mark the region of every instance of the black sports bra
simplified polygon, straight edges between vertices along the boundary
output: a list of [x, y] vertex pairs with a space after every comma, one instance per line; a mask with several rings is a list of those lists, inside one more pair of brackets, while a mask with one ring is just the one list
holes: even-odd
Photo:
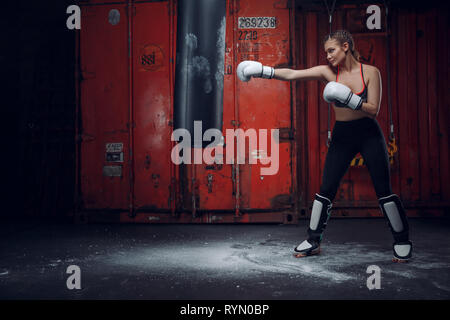
[[[364, 81], [362, 64], [360, 64], [360, 71], [363, 84], [363, 88], [361, 92], [355, 94], [361, 97], [364, 102], [367, 102], [367, 87]], [[345, 107], [345, 105], [339, 102], [335, 102], [336, 105], [341, 107]], [[336, 82], [338, 82], [339, 70], [339, 64], [338, 67], [336, 78]]]

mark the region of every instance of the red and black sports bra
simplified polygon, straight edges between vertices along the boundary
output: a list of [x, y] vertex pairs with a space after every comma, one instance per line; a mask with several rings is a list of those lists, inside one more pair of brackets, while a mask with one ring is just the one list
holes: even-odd
[[[355, 94], [361, 97], [364, 102], [367, 102], [367, 87], [364, 81], [363, 72], [363, 68], [361, 63], [360, 66], [360, 72], [363, 84], [363, 88], [361, 92]], [[338, 67], [336, 78], [336, 82], [338, 82], [339, 72], [339, 64]], [[341, 105], [341, 107], [343, 107], [345, 106], [338, 102], [334, 103], [338, 106]]]

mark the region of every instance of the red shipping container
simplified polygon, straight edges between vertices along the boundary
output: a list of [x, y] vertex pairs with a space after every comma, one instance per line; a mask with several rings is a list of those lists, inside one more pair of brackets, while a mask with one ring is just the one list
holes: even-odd
[[[241, 60], [257, 60], [267, 65], [302, 69], [326, 63], [321, 40], [329, 28], [326, 7], [316, 4], [298, 6], [297, 1], [253, 0], [227, 0], [223, 117], [223, 136], [229, 130], [255, 131], [268, 130], [268, 149], [245, 147], [245, 164], [188, 164], [182, 170], [171, 162], [173, 118], [173, 97], [177, 4], [173, 1], [113, 3], [99, 0], [82, 3], [82, 28], [79, 34], [80, 77], [78, 114], [80, 118], [78, 160], [78, 216], [93, 220], [136, 222], [186, 222], [209, 223], [232, 222], [269, 222], [296, 223], [299, 218], [308, 216], [314, 193], [319, 189], [326, 152], [328, 114], [327, 105], [320, 96], [324, 86], [317, 81], [295, 82], [255, 79], [247, 83], [239, 82], [234, 71]], [[392, 108], [397, 148], [391, 170], [394, 191], [402, 197], [410, 216], [427, 215], [442, 215], [449, 207], [448, 134], [448, 40], [448, 31], [445, 27], [449, 14], [433, 8], [421, 13], [393, 8], [391, 12], [390, 42]], [[386, 27], [373, 31], [365, 27], [367, 4], [349, 5], [339, 5], [333, 17], [333, 29], [345, 28], [352, 32], [363, 62], [379, 67], [383, 81], [383, 99], [378, 119], [386, 138], [390, 135], [387, 91]], [[346, 173], [335, 200], [333, 216], [381, 216], [369, 174], [364, 166], [354, 166]], [[270, 158], [270, 137], [272, 129], [278, 129], [280, 136], [278, 170], [275, 175], [262, 175], [261, 169], [269, 167], [260, 160]]]

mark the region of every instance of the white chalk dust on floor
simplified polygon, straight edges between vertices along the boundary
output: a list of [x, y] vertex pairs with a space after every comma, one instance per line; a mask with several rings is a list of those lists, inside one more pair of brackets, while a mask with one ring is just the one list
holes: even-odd
[[[381, 268], [384, 276], [402, 277], [407, 279], [426, 278], [428, 274], [434, 270], [450, 269], [450, 263], [436, 261], [436, 254], [421, 252], [415, 254], [414, 259], [406, 264], [396, 264], [391, 262], [392, 256], [391, 248], [378, 245], [351, 243], [340, 244], [330, 243], [323, 243], [321, 255], [302, 258], [293, 258], [293, 247], [291, 243], [280, 241], [273, 241], [269, 243], [249, 243], [237, 244], [233, 242], [224, 243], [178, 244], [166, 244], [155, 247], [147, 246], [138, 246], [133, 250], [111, 254], [101, 260], [105, 263], [127, 267], [134, 267], [151, 272], [160, 272], [170, 270], [181, 270], [185, 274], [192, 272], [205, 272], [231, 275], [235, 273], [237, 277], [255, 277], [267, 273], [284, 274], [290, 276], [306, 276], [338, 283], [361, 278], [366, 276], [365, 271], [368, 266], [377, 264]], [[449, 256], [445, 256], [443, 261], [450, 261]]]

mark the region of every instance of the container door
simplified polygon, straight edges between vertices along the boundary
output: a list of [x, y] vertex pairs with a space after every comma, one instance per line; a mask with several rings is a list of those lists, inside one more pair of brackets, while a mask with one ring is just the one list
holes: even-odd
[[87, 6], [82, 6], [82, 24], [80, 36], [81, 71], [81, 127], [80, 136], [82, 140], [81, 147], [81, 190], [85, 208], [96, 208], [127, 209], [129, 202], [129, 167], [128, 162], [129, 142], [128, 127], [128, 80], [127, 19], [126, 8], [122, 3], [117, 5]]
[[[235, 165], [227, 163], [223, 165], [196, 165], [195, 174], [195, 196], [199, 210], [210, 212], [214, 210], [224, 210], [233, 212], [237, 209], [242, 213], [260, 209], [269, 211], [292, 208], [293, 204], [291, 144], [294, 141], [284, 137], [292, 136], [291, 95], [289, 82], [261, 79], [253, 79], [247, 83], [239, 81], [235, 73], [238, 64], [244, 60], [256, 60], [270, 66], [287, 65], [290, 60], [289, 10], [286, 1], [252, 1], [228, 1], [227, 5], [224, 91], [223, 132], [225, 143], [223, 150], [224, 162], [231, 156], [237, 162], [239, 156], [243, 158], [243, 164]], [[245, 150], [238, 152], [235, 139], [234, 155], [229, 155], [227, 145], [232, 143], [226, 130], [236, 131], [241, 128], [243, 134], [255, 138], [256, 147], [249, 147], [249, 139], [246, 138]], [[278, 156], [271, 154], [271, 129], [278, 129], [281, 136], [275, 149]], [[273, 174], [263, 173], [271, 167]], [[267, 143], [266, 149], [261, 148], [261, 143]], [[189, 182], [192, 172], [188, 168]], [[273, 163], [267, 164], [271, 157]], [[256, 20], [256, 25], [251, 24]], [[266, 133], [266, 137], [260, 139]]]
[[171, 135], [172, 131], [170, 61], [170, 31], [169, 2], [155, 2], [153, 3], [140, 3], [134, 4], [133, 29], [133, 90], [134, 128], [134, 162], [135, 182], [134, 186], [135, 210], [152, 210], [169, 209], [171, 200], [170, 193], [171, 171]]
[[[246, 165], [239, 165], [239, 172], [240, 208], [245, 209], [276, 209], [293, 207], [292, 174], [292, 163], [291, 150], [293, 141], [288, 137], [293, 137], [292, 126], [291, 91], [290, 82], [262, 79], [257, 78], [246, 83], [238, 81], [236, 87], [236, 92], [238, 108], [238, 120], [239, 128], [245, 131], [254, 130], [258, 133], [258, 147], [247, 148], [245, 153]], [[238, 63], [244, 60], [256, 60], [267, 66], [287, 66], [290, 62], [290, 17], [287, 1], [266, 1], [251, 0], [247, 1], [238, 1], [234, 27], [237, 57], [234, 71]], [[271, 151], [271, 129], [279, 129], [280, 137], [277, 147], [278, 159]], [[269, 175], [263, 175], [262, 169], [271, 167], [275, 174]], [[267, 139], [260, 139], [259, 134], [263, 130], [267, 130]], [[267, 141], [267, 149], [260, 148], [260, 142]], [[270, 165], [260, 163], [272, 157]], [[252, 159], [257, 164], [248, 164]]]

